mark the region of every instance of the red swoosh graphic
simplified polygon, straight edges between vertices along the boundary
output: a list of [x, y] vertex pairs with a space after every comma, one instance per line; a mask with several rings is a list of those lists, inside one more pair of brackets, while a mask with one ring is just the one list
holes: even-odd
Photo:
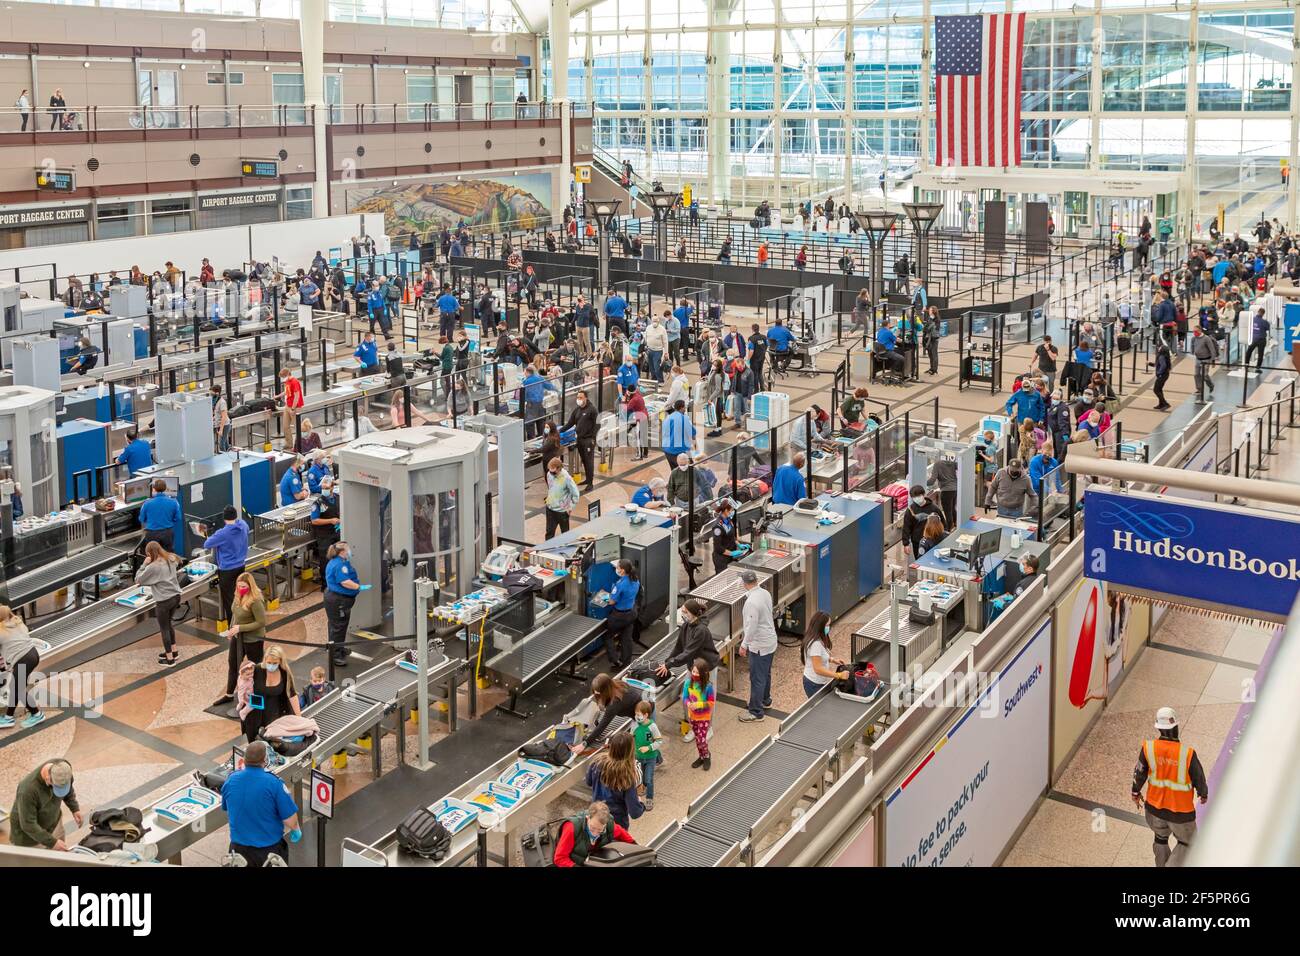
[[1082, 708], [1089, 699], [1089, 686], [1096, 640], [1097, 598], [1098, 588], [1092, 587], [1090, 594], [1088, 605], [1082, 620], [1071, 670], [1068, 692], [1070, 702], [1078, 708]]

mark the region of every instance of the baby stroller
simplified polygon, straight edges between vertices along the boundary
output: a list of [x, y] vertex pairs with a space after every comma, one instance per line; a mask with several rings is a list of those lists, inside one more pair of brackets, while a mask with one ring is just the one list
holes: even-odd
[[59, 124], [59, 129], [63, 131], [77, 131], [83, 129], [78, 112], [71, 111], [66, 113], [62, 114]]

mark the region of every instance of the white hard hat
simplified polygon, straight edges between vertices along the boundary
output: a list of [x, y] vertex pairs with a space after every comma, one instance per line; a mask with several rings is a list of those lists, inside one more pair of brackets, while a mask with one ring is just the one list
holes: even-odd
[[1176, 713], [1173, 708], [1167, 707], [1162, 707], [1156, 712], [1155, 728], [1158, 730], [1169, 730], [1178, 727], [1178, 719]]

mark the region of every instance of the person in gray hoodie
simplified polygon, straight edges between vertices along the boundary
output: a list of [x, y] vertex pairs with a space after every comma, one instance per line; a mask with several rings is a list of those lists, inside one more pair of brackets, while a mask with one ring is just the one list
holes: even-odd
[[0, 715], [0, 730], [14, 727], [16, 710], [21, 698], [26, 705], [27, 713], [21, 725], [25, 729], [44, 721], [45, 717], [37, 702], [28, 691], [29, 684], [34, 682], [40, 659], [38, 642], [30, 636], [24, 621], [6, 605], [0, 605], [0, 657], [6, 672], [2, 679], [8, 681], [8, 704], [3, 715]]
[[1006, 466], [998, 471], [989, 486], [985, 507], [996, 507], [998, 516], [1006, 518], [1018, 518], [1023, 516], [1027, 507], [1032, 509], [1037, 507], [1037, 496], [1034, 492], [1027, 470], [1019, 459], [1012, 459]]
[[145, 550], [145, 559], [135, 578], [135, 585], [150, 587], [155, 603], [155, 614], [159, 624], [163, 652], [158, 657], [159, 665], [173, 666], [179, 657], [175, 647], [175, 636], [172, 620], [172, 614], [180, 602], [180, 589], [177, 577], [178, 556], [167, 552], [158, 541], [150, 541]]

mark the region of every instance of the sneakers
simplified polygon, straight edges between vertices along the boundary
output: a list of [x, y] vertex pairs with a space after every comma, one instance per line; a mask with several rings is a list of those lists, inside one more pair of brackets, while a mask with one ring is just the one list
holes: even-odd
[[706, 771], [711, 770], [711, 758], [704, 758], [702, 764], [702, 769]]
[[705, 758], [699, 757], [690, 764], [692, 769], [698, 769], [702, 767], [705, 762]]
[[741, 722], [754, 722], [763, 720], [765, 715], [755, 715], [746, 711], [737, 718]]
[[15, 720], [12, 716], [0, 715], [0, 729], [8, 729], [15, 726]]
[[644, 807], [647, 812], [654, 810], [654, 802], [653, 798], [646, 798], [644, 801]]
[[25, 717], [21, 723], [21, 727], [25, 729], [38, 725], [45, 720], [45, 712], [38, 712], [36, 713], [30, 713]]

